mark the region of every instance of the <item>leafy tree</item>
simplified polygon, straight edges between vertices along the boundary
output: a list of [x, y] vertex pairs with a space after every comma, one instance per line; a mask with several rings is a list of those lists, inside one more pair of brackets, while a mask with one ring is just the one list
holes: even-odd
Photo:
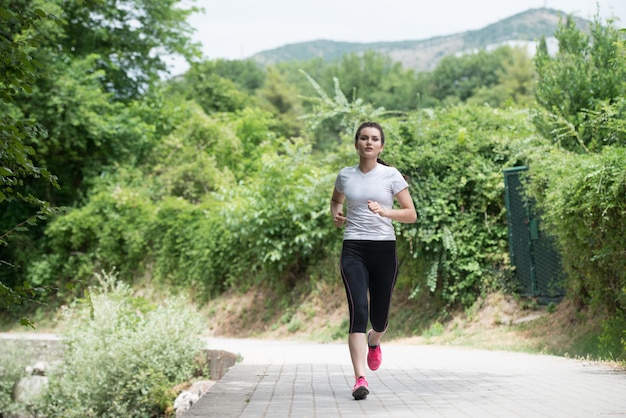
[[160, 1], [142, 0], [54, 0], [47, 3], [52, 7], [56, 7], [63, 24], [63, 36], [51, 40], [50, 47], [58, 48], [64, 55], [71, 59], [83, 59], [94, 54], [99, 58], [93, 64], [93, 70], [103, 72], [100, 79], [105, 91], [114, 93], [116, 98], [126, 100], [141, 97], [149, 87], [155, 84], [166, 71], [165, 54], [179, 54], [188, 59], [199, 56], [199, 46], [190, 42], [192, 29], [187, 20], [188, 16], [200, 9], [179, 7], [181, 0], [164, 0]]
[[200, 104], [206, 113], [221, 112], [234, 112], [242, 109], [253, 100], [255, 94], [265, 82], [266, 74], [251, 60], [240, 61], [218, 60], [205, 60], [205, 61], [193, 63], [187, 72], [168, 83], [169, 94], [174, 94], [188, 100], [193, 100]]
[[513, 48], [510, 55], [503, 58], [502, 67], [496, 71], [498, 82], [492, 86], [484, 86], [480, 87], [475, 91], [473, 96], [468, 99], [468, 102], [480, 104], [487, 103], [491, 106], [498, 107], [514, 104], [522, 106], [527, 106], [534, 102], [534, 90], [536, 83], [536, 73], [534, 67], [533, 61], [525, 48]]
[[170, 94], [186, 100], [193, 100], [199, 104], [206, 113], [227, 112], [234, 112], [242, 109], [246, 106], [249, 96], [242, 92], [233, 81], [210, 72], [206, 72], [200, 67], [193, 65], [188, 72], [179, 79], [175, 80], [169, 87]]
[[266, 77], [265, 73], [254, 60], [250, 59], [244, 60], [230, 60], [219, 59], [212, 61], [207, 61], [198, 66], [198, 70], [207, 73], [215, 74], [223, 78], [228, 79], [235, 83], [238, 87], [244, 90], [247, 94], [252, 95], [262, 87]]
[[450, 56], [444, 57], [433, 71], [430, 78], [431, 84], [429, 94], [441, 101], [466, 101], [478, 92], [479, 88], [490, 88], [498, 84], [499, 80], [498, 74], [503, 70], [504, 63], [511, 59], [512, 51], [510, 47], [501, 47], [492, 52], [481, 50], [477, 52], [459, 56]]
[[[302, 117], [308, 124], [308, 128], [313, 132], [322, 132], [328, 138], [340, 141], [341, 135], [347, 133], [351, 134], [355, 131], [359, 123], [365, 120], [375, 120], [390, 112], [385, 111], [382, 107], [377, 108], [359, 98], [353, 101], [349, 101], [342, 90], [338, 79], [334, 78], [334, 96], [329, 96], [323, 88], [309, 75], [303, 72], [316, 91], [318, 97], [313, 97], [305, 98], [306, 101], [312, 104], [312, 112]], [[329, 131], [332, 135], [328, 135]]]
[[299, 118], [303, 115], [303, 106], [302, 101], [295, 86], [289, 83], [284, 74], [275, 67], [271, 67], [267, 69], [267, 74], [265, 82], [263, 86], [258, 92], [262, 103], [266, 104], [265, 108], [272, 112], [279, 121], [280, 125], [278, 133], [286, 137], [292, 137], [301, 136], [302, 128]]
[[[319, 159], [311, 153], [311, 144], [298, 137], [292, 141], [285, 141], [280, 152], [267, 152], [262, 155], [261, 169], [255, 177], [248, 180], [245, 186], [227, 192], [226, 197], [230, 204], [223, 209], [221, 217], [227, 220], [227, 227], [234, 232], [235, 243], [233, 242], [236, 264], [231, 270], [240, 269], [229, 280], [229, 285], [236, 288], [244, 288], [263, 279], [288, 289], [295, 285], [296, 280], [328, 255], [331, 251], [327, 244], [337, 232], [329, 227], [327, 206], [330, 177], [328, 164], [319, 164]], [[255, 277], [249, 277], [251, 271], [256, 272]]]
[[303, 62], [287, 62], [275, 66], [285, 77], [288, 82], [295, 87], [301, 96], [310, 97], [316, 94], [315, 88], [302, 76], [302, 72], [307, 74], [318, 83], [322, 89], [328, 91], [334, 89], [335, 85], [334, 79], [340, 80], [343, 93], [350, 102], [359, 99], [376, 107], [384, 107], [391, 110], [405, 111], [418, 107], [420, 99], [419, 95], [424, 95], [420, 90], [420, 75], [409, 69], [403, 68], [401, 64], [392, 60], [388, 55], [372, 51], [366, 51], [361, 54], [349, 54], [334, 62], [326, 62], [321, 59], [314, 59]]
[[416, 107], [417, 95], [415, 71], [404, 69], [400, 63], [394, 61], [387, 55], [371, 51], [367, 51], [362, 54], [350, 54], [343, 57], [340, 61], [333, 65], [329, 65], [321, 85], [325, 86], [329, 84], [328, 81], [337, 78], [340, 82], [345, 95], [352, 101], [359, 99], [376, 107], [382, 107], [392, 110], [408, 110]]
[[615, 144], [626, 145], [626, 137], [623, 132], [616, 132], [607, 125], [608, 121], [623, 119], [624, 106], [620, 103], [626, 91], [626, 65], [619, 49], [620, 33], [609, 20], [605, 26], [597, 16], [588, 34], [577, 29], [572, 16], [561, 22], [555, 35], [559, 43], [558, 53], [553, 57], [549, 55], [543, 40], [536, 57], [536, 66], [539, 79], [535, 95], [539, 106], [534, 121], [541, 134], [568, 150], [579, 152], [596, 151], [606, 145]]
[[[106, 171], [94, 181], [84, 202], [54, 219], [45, 230], [46, 235], [37, 254], [31, 254], [24, 274], [30, 283], [59, 287], [58, 297], [63, 301], [77, 294], [75, 289], [66, 289], [64, 284], [80, 282], [81, 288], [92, 280], [94, 272], [114, 269], [130, 280], [141, 277], [148, 270], [155, 281], [198, 286], [198, 297], [202, 299], [223, 290], [226, 278], [235, 275], [235, 270], [246, 268], [246, 264], [234, 261], [240, 252], [243, 258], [250, 250], [241, 246], [246, 242], [236, 230], [229, 231], [225, 219], [237, 224], [246, 211], [223, 198], [248, 184], [256, 184], [256, 179], [265, 168], [265, 154], [276, 154], [282, 149], [281, 140], [273, 135], [275, 120], [270, 114], [254, 107], [239, 112], [206, 114], [196, 102], [167, 102], [180, 113], [171, 123], [177, 126], [155, 144], [141, 163], [120, 165], [117, 169]], [[162, 111], [165, 119], [171, 108], [165, 107]], [[263, 205], [270, 206], [273, 202], [263, 201]]]
[[[41, 181], [58, 188], [57, 178], [50, 171], [37, 165], [32, 161], [36, 151], [27, 144], [47, 136], [47, 130], [35, 120], [24, 116], [15, 103], [15, 97], [22, 92], [31, 92], [33, 85], [45, 70], [41, 63], [34, 59], [32, 52], [41, 44], [42, 40], [34, 29], [45, 21], [55, 19], [38, 8], [32, 10], [17, 2], [9, 2], [3, 1], [0, 5], [0, 71], [3, 75], [0, 85], [0, 171], [0, 208], [5, 208], [9, 205], [25, 205], [34, 209], [27, 214], [21, 213], [5, 222], [7, 215], [4, 209], [0, 218], [0, 247], [6, 246], [14, 233], [23, 231], [26, 225], [32, 226], [54, 214], [55, 210], [45, 196], [38, 194], [24, 186], [29, 181]], [[11, 309], [27, 300], [31, 300], [39, 290], [26, 283], [13, 287], [2, 274], [0, 278], [0, 310]], [[6, 271], [8, 266], [12, 266], [10, 262], [0, 258], [1, 271]], [[29, 320], [22, 319], [23, 324], [31, 324]]]
[[[26, 235], [20, 227], [53, 213], [52, 207], [76, 204], [84, 196], [90, 180], [116, 163], [132, 163], [142, 157], [153, 138], [154, 128], [142, 122], [142, 114], [154, 114], [151, 110], [132, 101], [140, 98], [150, 100], [146, 93], [154, 85], [165, 66], [160, 52], [182, 53], [190, 57], [196, 49], [189, 41], [189, 28], [184, 19], [194, 9], [176, 9], [177, 1], [154, 2], [141, 0], [120, 2], [111, 0], [73, 1], [5, 1], [0, 1], [0, 38], [3, 79], [0, 83], [2, 120], [1, 170], [0, 226], [1, 238], [7, 246], [0, 249], [0, 259], [8, 269], [2, 269], [1, 277], [4, 293], [22, 287], [25, 262], [37, 251], [37, 239], [41, 237], [41, 229], [33, 229]], [[11, 243], [6, 241], [6, 231], [19, 231], [19, 235], [13, 234]], [[7, 305], [14, 306], [16, 301], [12, 298]]]
[[328, 79], [327, 75], [328, 67], [332, 64], [325, 61], [321, 58], [315, 58], [310, 60], [301, 62], [285, 62], [274, 65], [272, 68], [281, 74], [288, 84], [292, 85], [301, 96], [308, 97], [316, 94], [315, 88], [310, 83], [308, 79], [303, 74], [303, 72], [307, 74], [312, 78], [319, 81], [320, 86], [324, 89], [328, 90], [333, 88], [333, 83], [332, 78]]
[[136, 110], [131, 99], [145, 98], [145, 91], [156, 82], [163, 66], [160, 52], [182, 52], [192, 56], [194, 49], [187, 38], [188, 26], [184, 20], [191, 10], [175, 9], [176, 1], [154, 2], [140, 0], [119, 2], [113, 1], [55, 1], [42, 3], [37, 10], [38, 1], [23, 1], [23, 14], [42, 9], [57, 16], [56, 24], [46, 21], [36, 26], [25, 27], [14, 36], [31, 36], [38, 40], [38, 49], [28, 49], [30, 56], [46, 70], [27, 91], [17, 91], [13, 98], [14, 113], [28, 120], [35, 120], [47, 132], [46, 136], [24, 138], [23, 144], [36, 150], [35, 163], [58, 175], [62, 189], [58, 192], [47, 188], [43, 190], [35, 188], [34, 194], [47, 196], [57, 205], [71, 204], [84, 193], [84, 179], [99, 173], [114, 161], [139, 158], [152, 129], [138, 123]]

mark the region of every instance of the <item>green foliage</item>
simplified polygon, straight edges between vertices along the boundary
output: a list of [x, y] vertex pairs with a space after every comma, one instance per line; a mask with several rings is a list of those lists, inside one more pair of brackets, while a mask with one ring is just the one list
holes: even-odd
[[[307, 100], [312, 97], [321, 98], [320, 91], [334, 91], [337, 97], [338, 80], [341, 83], [340, 94], [351, 104], [358, 101], [373, 108], [385, 108], [396, 111], [406, 111], [414, 109], [423, 104], [420, 96], [424, 94], [423, 79], [412, 70], [403, 68], [398, 62], [394, 62], [388, 55], [365, 50], [362, 54], [348, 54], [342, 57], [335, 62], [328, 63], [320, 59], [313, 59], [302, 62], [282, 63], [276, 66], [267, 68], [268, 74], [279, 73], [295, 93], [306, 100], [302, 104], [305, 110], [315, 112], [319, 104], [317, 100]], [[328, 129], [329, 133], [336, 135], [337, 131], [332, 129]]]
[[203, 62], [192, 65], [191, 69], [184, 75], [186, 81], [193, 85], [194, 81], [200, 81], [202, 77], [213, 75], [232, 81], [240, 91], [242, 90], [249, 95], [253, 95], [257, 90], [261, 88], [267, 76], [265, 72], [252, 60], [230, 60], [218, 59]]
[[[28, 144], [37, 138], [45, 138], [47, 134], [46, 129], [32, 118], [25, 117], [15, 106], [15, 99], [21, 92], [32, 92], [32, 86], [44, 71], [43, 66], [33, 56], [32, 52], [43, 40], [31, 31], [44, 20], [50, 18], [40, 9], [26, 10], [15, 7], [6, 7], [3, 3], [0, 7], [0, 19], [2, 23], [0, 31], [0, 72], [4, 75], [0, 84], [0, 109], [3, 115], [0, 120], [0, 204], [6, 205], [6, 202], [21, 201], [39, 208], [38, 213], [24, 221], [22, 217], [20, 226], [36, 223], [37, 219], [50, 215], [52, 210], [49, 202], [23, 189], [25, 178], [41, 178], [57, 188], [56, 177], [45, 168], [38, 167], [31, 161], [36, 151]], [[6, 237], [14, 231], [0, 230], [0, 245], [7, 245]]]
[[267, 71], [266, 79], [261, 89], [257, 92], [261, 106], [270, 110], [279, 121], [277, 128], [277, 133], [285, 137], [293, 137], [300, 136], [302, 131], [301, 124], [298, 119], [303, 113], [303, 106], [296, 86], [292, 83], [290, 83], [284, 73], [273, 67], [269, 67]]
[[626, 356], [626, 340], [623, 333], [626, 308], [626, 267], [624, 259], [626, 243], [623, 232], [626, 225], [626, 145], [624, 82], [626, 71], [623, 36], [610, 23], [603, 25], [597, 16], [588, 35], [578, 30], [570, 17], [560, 24], [556, 36], [559, 42], [559, 52], [553, 57], [548, 55], [544, 40], [537, 54], [536, 65], [539, 76], [536, 95], [540, 108], [535, 111], [534, 122], [541, 134], [558, 146], [555, 150], [535, 149], [528, 152], [531, 163], [530, 194], [539, 204], [546, 228], [556, 239], [566, 274], [565, 284], [568, 295], [579, 309], [589, 306], [606, 314], [603, 331], [598, 341], [602, 357], [623, 360]]
[[427, 330], [422, 333], [422, 336], [427, 339], [432, 337], [436, 337], [442, 335], [444, 330], [444, 327], [442, 323], [438, 322], [435, 322], [431, 324], [431, 325]]
[[438, 295], [448, 304], [470, 305], [480, 294], [507, 286], [508, 243], [503, 196], [504, 189], [502, 172], [504, 168], [516, 165], [520, 144], [531, 135], [525, 112], [495, 110], [488, 107], [461, 106], [432, 112], [415, 113], [405, 122], [391, 122], [386, 134], [391, 142], [385, 149], [386, 159], [391, 162], [408, 178], [418, 215], [416, 224], [396, 226], [401, 240], [409, 240], [414, 256], [427, 261], [426, 271], [416, 272], [414, 296], [424, 288]]
[[202, 68], [192, 67], [189, 72], [184, 75], [182, 80], [176, 82], [174, 86], [174, 91], [186, 100], [195, 100], [207, 114], [218, 112], [234, 112], [244, 108], [249, 97], [239, 89], [233, 81], [222, 77], [214, 73], [204, 72]]
[[189, 114], [187, 119], [181, 122], [173, 132], [156, 145], [148, 161], [151, 165], [150, 169], [156, 180], [154, 189], [157, 196], [179, 196], [193, 202], [199, 202], [206, 194], [234, 184], [235, 178], [234, 173], [244, 153], [242, 143], [230, 127], [223, 125], [220, 121], [210, 117], [197, 107], [189, 106]]
[[[536, 111], [534, 122], [540, 133], [560, 147], [548, 153], [537, 150], [529, 152], [531, 163], [531, 188], [529, 192], [540, 205], [544, 221], [558, 242], [565, 271], [567, 292], [579, 309], [588, 305], [602, 309], [608, 314], [609, 322], [623, 317], [626, 309], [626, 266], [623, 262], [625, 241], [623, 237], [626, 215], [625, 133], [624, 116], [625, 107], [624, 96], [626, 69], [623, 35], [609, 22], [604, 26], [597, 16], [588, 35], [578, 30], [570, 18], [560, 24], [556, 36], [559, 42], [559, 51], [554, 57], [548, 56], [544, 41], [535, 60], [539, 76], [536, 94], [540, 108]], [[605, 341], [618, 341], [622, 337], [613, 332], [605, 332]]]
[[547, 225], [547, 229], [556, 236], [568, 277], [566, 282], [569, 294], [578, 299], [579, 305], [595, 304], [613, 314], [626, 310], [626, 267], [624, 253], [626, 240], [622, 232], [626, 226], [626, 149], [621, 147], [606, 147], [600, 154], [578, 155], [563, 151], [535, 157], [531, 169], [532, 181], [531, 192], [542, 208], [542, 218]]
[[[100, 81], [105, 72], [92, 70], [99, 60], [98, 56], [92, 55], [81, 59], [77, 59], [61, 69], [62, 73], [35, 89], [29, 98], [34, 107], [30, 112], [48, 131], [47, 137], [35, 140], [27, 143], [37, 150], [37, 160], [58, 175], [61, 190], [53, 195], [55, 203], [65, 205], [73, 203], [84, 187], [83, 180], [99, 174], [112, 163], [135, 162], [143, 156], [152, 138], [153, 127], [143, 122], [135, 107], [114, 101], [112, 94], [104, 92]], [[54, 90], [54, 95], [50, 95], [50, 90]]]
[[620, 48], [620, 34], [610, 22], [604, 26], [597, 16], [588, 35], [577, 29], [573, 18], [569, 17], [565, 22], [561, 22], [555, 35], [559, 43], [559, 50], [555, 57], [548, 55], [546, 48], [539, 48], [536, 60], [536, 66], [539, 78], [535, 94], [540, 107], [533, 121], [541, 134], [565, 149], [578, 152], [597, 151], [607, 145], [626, 145], [626, 139], [622, 124], [620, 129], [613, 129], [615, 121], [624, 120], [624, 109], [623, 98], [625, 93], [626, 63], [623, 52]]
[[115, 164], [132, 164], [140, 161], [150, 147], [154, 132], [162, 123], [150, 125], [143, 120], [154, 120], [154, 110], [131, 101], [148, 97], [145, 90], [154, 85], [164, 67], [161, 54], [154, 54], [155, 49], [192, 56], [194, 48], [189, 44], [189, 27], [184, 20], [193, 9], [176, 8], [177, 1], [95, 1], [25, 1], [0, 3], [0, 63], [3, 79], [0, 85], [0, 133], [0, 245], [0, 259], [4, 267], [1, 272], [2, 308], [10, 309], [31, 298], [30, 294], [17, 292], [24, 281], [24, 273], [42, 235], [41, 228], [32, 227], [56, 213], [54, 207], [75, 204], [86, 195], [92, 180]]
[[2, 87], [0, 91], [0, 99], [4, 102], [12, 101], [13, 96], [21, 91], [29, 91], [38, 74], [42, 69], [39, 62], [33, 59], [32, 50], [40, 45], [42, 39], [35, 36], [31, 30], [44, 19], [54, 19], [39, 8], [33, 10], [25, 8], [23, 5], [9, 4], [3, 1], [0, 5], [0, 44], [0, 63], [3, 73]]
[[324, 257], [328, 250], [322, 244], [328, 240], [327, 206], [328, 190], [331, 184], [326, 165], [316, 169], [310, 146], [300, 139], [278, 145], [268, 130], [272, 120], [264, 112], [249, 109], [229, 118], [211, 119], [198, 108], [191, 105], [188, 120], [155, 147], [142, 170], [121, 169], [104, 177], [94, 188], [85, 204], [54, 220], [47, 230], [47, 246], [44, 253], [30, 262], [28, 273], [29, 280], [39, 285], [54, 285], [64, 290], [62, 283], [88, 283], [94, 271], [116, 268], [125, 277], [139, 277], [148, 271], [155, 280], [196, 288], [199, 300], [209, 297], [230, 286], [246, 287], [263, 277], [271, 277], [272, 284], [293, 278]]
[[[445, 57], [431, 73], [416, 73], [409, 69], [405, 69], [386, 55], [370, 51], [360, 54], [349, 54], [332, 63], [326, 63], [319, 59], [294, 63], [283, 63], [268, 70], [269, 74], [277, 72], [304, 98], [303, 106], [308, 113], [305, 117], [315, 133], [316, 148], [328, 150], [341, 133], [353, 128], [345, 125], [345, 119], [378, 119], [384, 114], [407, 112], [422, 108], [439, 106], [441, 102], [452, 105], [464, 101], [480, 104], [488, 103], [492, 106], [524, 105], [531, 102], [536, 75], [532, 63], [525, 50], [506, 47], [501, 47], [490, 52], [484, 50], [459, 57]], [[280, 96], [282, 103], [290, 103], [284, 94]], [[298, 77], [299, 73], [305, 74], [305, 78]], [[334, 96], [326, 93], [333, 90]]]
[[283, 154], [264, 154], [262, 161], [262, 167], [259, 173], [245, 185], [225, 195], [225, 200], [231, 202], [223, 216], [229, 230], [234, 231], [238, 245], [236, 253], [241, 254], [234, 262], [249, 271], [263, 271], [270, 275], [269, 279], [273, 284], [283, 275], [287, 275], [288, 283], [328, 254], [326, 245], [334, 234], [328, 220], [328, 195], [333, 181], [327, 165], [316, 163], [311, 153], [311, 145], [295, 139], [293, 143], [285, 142]]
[[484, 85], [474, 89], [472, 96], [467, 99], [467, 103], [488, 104], [493, 107], [505, 107], [509, 105], [526, 106], [532, 104], [536, 78], [536, 73], [533, 64], [533, 60], [529, 57], [526, 49], [522, 48], [514, 48], [502, 47], [492, 53], [500, 57], [500, 68], [495, 69], [498, 83], [490, 86]]
[[372, 51], [366, 51], [359, 54], [346, 54], [334, 65], [327, 65], [325, 80], [332, 80], [337, 79], [341, 81], [342, 88], [347, 96], [360, 99], [375, 106], [395, 110], [403, 111], [416, 108], [418, 97], [416, 73], [412, 70], [406, 69], [398, 62], [394, 62], [390, 56]]
[[[57, 211], [50, 202], [49, 196], [28, 187], [29, 183], [46, 187], [59, 188], [57, 177], [46, 168], [34, 161], [35, 150], [30, 144], [47, 137], [48, 133], [44, 126], [34, 118], [27, 115], [16, 104], [16, 98], [20, 95], [32, 92], [33, 86], [46, 70], [43, 64], [36, 59], [34, 52], [44, 41], [36, 29], [49, 21], [55, 21], [53, 16], [48, 15], [40, 8], [28, 8], [21, 4], [2, 2], [0, 6], [0, 72], [2, 76], [0, 83], [0, 154], [0, 254], [12, 251], [5, 249], [11, 239], [53, 216]], [[0, 255], [0, 263], [3, 267], [0, 271], [0, 311], [12, 311], [20, 305], [32, 302], [40, 289], [33, 289], [28, 282], [17, 286], [5, 273], [12, 264]], [[33, 325], [28, 319], [22, 317], [21, 322], [26, 325]]]
[[100, 80], [105, 91], [112, 93], [118, 98], [124, 100], [138, 99], [152, 86], [157, 83], [166, 70], [164, 58], [167, 54], [179, 54], [188, 59], [199, 55], [199, 46], [190, 42], [191, 27], [186, 20], [197, 8], [188, 6], [179, 0], [128, 0], [121, 2], [117, 0], [79, 1], [54, 0], [45, 3], [47, 8], [55, 7], [62, 23], [63, 35], [55, 39], [50, 39], [50, 47], [62, 51], [67, 58], [80, 60], [91, 55], [97, 55], [98, 59], [93, 67], [93, 71], [103, 71]]
[[205, 206], [197, 206], [178, 198], [166, 198], [159, 203], [157, 216], [152, 227], [154, 255], [154, 278], [184, 288], [193, 288], [197, 300], [204, 300], [222, 292], [226, 287], [226, 280], [236, 273], [240, 273], [249, 266], [239, 262], [236, 232], [226, 227], [224, 209], [225, 203], [213, 202]]
[[601, 357], [617, 361], [626, 362], [626, 317], [622, 311], [621, 315], [615, 316], [610, 318], [604, 322], [602, 334], [599, 336], [598, 343]]
[[510, 47], [497, 48], [493, 53], [482, 50], [472, 54], [458, 56], [447, 56], [441, 60], [431, 75], [432, 89], [431, 95], [442, 101], [453, 98], [464, 102], [475, 94], [478, 89], [482, 87], [490, 88], [498, 84], [498, 73], [503, 70], [503, 64], [513, 54]]
[[[2, 8], [2, 43], [2, 71], [6, 75], [1, 88], [3, 101], [10, 97], [11, 105], [1, 109], [8, 117], [1, 122], [9, 128], [1, 130], [9, 135], [7, 168], [11, 173], [2, 173], [3, 178], [23, 175], [47, 178], [56, 186], [52, 172], [58, 176], [62, 188], [60, 193], [34, 181], [23, 182], [34, 197], [46, 196], [56, 205], [72, 204], [81, 195], [83, 179], [100, 171], [114, 160], [120, 161], [137, 155], [136, 150], [144, 145], [152, 130], [116, 101], [123, 97], [126, 101], [143, 96], [147, 87], [154, 84], [164, 66], [161, 54], [152, 54], [154, 48], [191, 55], [192, 48], [188, 45], [188, 25], [183, 21], [192, 10], [174, 8], [176, 1], [154, 3], [137, 0], [120, 5], [115, 2], [53, 2], [25, 1]], [[25, 205], [11, 205], [6, 224], [15, 224], [16, 213], [26, 213]], [[23, 168], [24, 172], [16, 171], [12, 159]]]
[[319, 84], [309, 75], [303, 72], [303, 73], [317, 92], [317, 97], [310, 97], [305, 99], [312, 104], [312, 111], [304, 116], [303, 119], [308, 122], [308, 129], [314, 132], [324, 128], [327, 128], [329, 124], [336, 129], [336, 134], [347, 133], [353, 133], [361, 121], [368, 120], [375, 120], [390, 112], [385, 111], [383, 107], [376, 108], [359, 98], [349, 101], [346, 97], [341, 89], [338, 78], [334, 78], [334, 97], [329, 96]]
[[199, 336], [202, 329], [202, 320], [183, 298], [171, 298], [164, 301], [162, 305], [153, 306], [141, 298], [133, 297], [129, 287], [117, 281], [114, 276], [103, 274], [100, 278], [100, 287], [91, 292], [92, 305], [77, 301], [64, 312], [63, 333], [64, 353], [61, 366], [53, 370], [40, 411], [49, 417], [136, 417], [161, 416], [177, 395], [172, 390], [175, 385], [191, 380], [197, 370], [197, 356], [201, 353], [202, 342]]
[[126, 277], [138, 277], [144, 270], [144, 258], [149, 255], [149, 228], [155, 215], [155, 208], [151, 203], [145, 190], [116, 185], [108, 189], [103, 188], [94, 191], [87, 204], [55, 218], [46, 230], [47, 244], [43, 254], [33, 257], [26, 273], [29, 282], [38, 286], [53, 287], [57, 288], [56, 296], [63, 300], [75, 295], [77, 291], [88, 285], [94, 273], [102, 269], [111, 270], [115, 268]]

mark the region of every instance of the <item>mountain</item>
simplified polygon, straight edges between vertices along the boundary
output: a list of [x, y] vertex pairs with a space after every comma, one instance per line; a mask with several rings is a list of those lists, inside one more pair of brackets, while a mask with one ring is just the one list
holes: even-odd
[[[534, 46], [543, 35], [548, 39], [553, 38], [560, 19], [564, 19], [568, 14], [557, 10], [546, 8], [536, 8], [511, 16], [481, 29], [421, 40], [413, 40], [365, 43], [340, 42], [329, 40], [318, 40], [287, 45], [255, 54], [251, 58], [261, 65], [265, 65], [288, 61], [302, 61], [320, 57], [327, 61], [339, 60], [344, 54], [359, 53], [369, 50], [387, 54], [395, 61], [401, 62], [404, 67], [424, 71], [431, 71], [443, 57], [483, 49], [489, 49], [505, 44], [521, 46]], [[588, 31], [590, 22], [585, 19], [574, 17], [576, 24], [581, 30]]]

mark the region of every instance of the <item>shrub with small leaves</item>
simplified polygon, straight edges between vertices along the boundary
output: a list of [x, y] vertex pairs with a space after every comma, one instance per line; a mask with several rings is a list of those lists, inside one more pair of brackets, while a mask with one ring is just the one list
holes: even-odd
[[25, 406], [14, 402], [13, 397], [14, 388], [19, 379], [24, 376], [25, 367], [28, 366], [35, 356], [31, 349], [27, 346], [15, 341], [3, 341], [0, 345], [0, 417], [4, 413], [13, 413], [24, 412]]
[[111, 275], [104, 274], [99, 276], [100, 284], [86, 299], [73, 304], [63, 312], [63, 330], [64, 354], [62, 365], [51, 373], [49, 388], [44, 398], [42, 412], [49, 417], [146, 417], [161, 416], [176, 395], [171, 389], [176, 385], [190, 380], [198, 368], [196, 361], [202, 349], [202, 341], [198, 338], [203, 326], [200, 317], [182, 297], [168, 299], [160, 306], [153, 306], [142, 298], [133, 297], [131, 289]]

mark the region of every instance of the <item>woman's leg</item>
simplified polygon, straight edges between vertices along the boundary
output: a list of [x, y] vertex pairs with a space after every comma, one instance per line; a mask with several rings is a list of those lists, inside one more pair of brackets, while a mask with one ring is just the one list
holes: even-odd
[[387, 330], [384, 330], [380, 332], [378, 332], [372, 329], [367, 335], [367, 345], [371, 347], [373, 347], [379, 345], [380, 341], [384, 335], [386, 331]]
[[350, 333], [348, 339], [348, 343], [352, 362], [355, 376], [356, 379], [361, 376], [365, 377], [366, 373], [366, 368], [365, 364], [366, 362], [367, 346], [365, 343], [365, 333]]
[[368, 335], [368, 345], [375, 346], [379, 344], [380, 340], [387, 330], [389, 313], [393, 291], [397, 277], [398, 267], [395, 241], [385, 241], [378, 243], [376, 252], [371, 254], [368, 260], [368, 265], [370, 273], [369, 287], [370, 301], [370, 320], [373, 328]]
[[365, 335], [368, 318], [368, 291], [369, 275], [363, 257], [363, 242], [346, 241], [343, 246], [341, 258], [341, 273], [345, 288], [349, 308], [350, 320], [348, 341], [349, 349], [354, 369], [355, 377], [365, 376], [365, 367], [367, 348], [365, 341]]

